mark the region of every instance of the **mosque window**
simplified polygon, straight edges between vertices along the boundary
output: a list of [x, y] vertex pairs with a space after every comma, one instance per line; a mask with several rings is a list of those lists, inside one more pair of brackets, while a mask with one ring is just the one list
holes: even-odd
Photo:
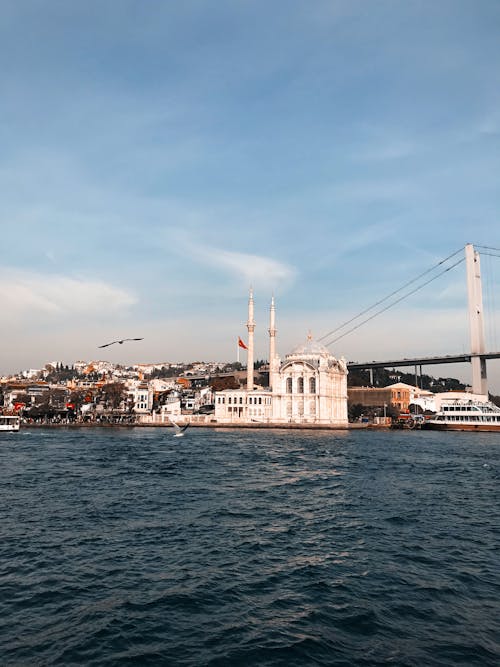
[[297, 392], [300, 393], [304, 393], [304, 381], [303, 377], [299, 377], [298, 379], [297, 386]]
[[292, 393], [292, 378], [290, 377], [289, 376], [286, 380], [286, 393]]
[[309, 381], [309, 392], [313, 394], [314, 393], [316, 393], [316, 379], [315, 377], [311, 377]]

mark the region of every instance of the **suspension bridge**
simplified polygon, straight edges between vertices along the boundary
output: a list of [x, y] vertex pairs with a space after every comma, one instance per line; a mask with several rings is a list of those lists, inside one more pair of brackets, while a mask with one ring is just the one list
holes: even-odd
[[[323, 336], [319, 340], [328, 346], [335, 343], [410, 296], [463, 262], [466, 266], [467, 290], [467, 303], [470, 337], [470, 352], [454, 355], [432, 356], [364, 362], [349, 362], [347, 365], [349, 370], [369, 370], [373, 385], [373, 369], [380, 368], [414, 367], [416, 385], [423, 366], [459, 363], [470, 363], [472, 372], [472, 393], [488, 395], [487, 369], [486, 361], [500, 358], [500, 352], [487, 352], [485, 343], [483, 297], [480, 262], [480, 254], [472, 244], [466, 244], [463, 257], [455, 259], [464, 249], [460, 249], [356, 315]], [[478, 246], [483, 254], [500, 257], [500, 249], [484, 246]], [[445, 266], [450, 260], [454, 260], [452, 264]]]

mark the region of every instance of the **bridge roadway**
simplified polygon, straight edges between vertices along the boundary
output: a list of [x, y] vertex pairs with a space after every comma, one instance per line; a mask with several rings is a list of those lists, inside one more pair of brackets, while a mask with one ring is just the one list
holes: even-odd
[[491, 353], [475, 354], [448, 355], [440, 357], [428, 357], [406, 358], [401, 360], [379, 361], [374, 361], [362, 363], [358, 362], [347, 362], [348, 369], [356, 370], [379, 368], [413, 366], [413, 367], [429, 365], [435, 365], [457, 363], [470, 362], [475, 357], [483, 359], [496, 359], [500, 358], [500, 352], [495, 352]]

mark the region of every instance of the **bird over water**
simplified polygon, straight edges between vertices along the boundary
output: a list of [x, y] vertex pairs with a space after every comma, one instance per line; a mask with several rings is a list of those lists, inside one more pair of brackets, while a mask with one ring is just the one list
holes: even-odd
[[104, 348], [118, 343], [120, 345], [127, 341], [139, 341], [145, 339], [143, 338], [127, 338], [123, 339], [114, 341], [98, 346], [100, 348]]

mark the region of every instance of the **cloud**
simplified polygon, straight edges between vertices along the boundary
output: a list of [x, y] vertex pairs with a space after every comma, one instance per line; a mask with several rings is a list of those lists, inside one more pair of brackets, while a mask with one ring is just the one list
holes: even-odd
[[22, 319], [35, 313], [51, 317], [63, 318], [70, 315], [95, 315], [105, 313], [115, 313], [136, 304], [136, 298], [127, 291], [101, 281], [81, 279], [55, 274], [45, 274], [23, 271], [8, 271], [4, 269], [0, 274], [0, 300], [6, 313], [15, 319]]
[[278, 285], [292, 280], [295, 274], [294, 269], [283, 263], [268, 257], [236, 252], [226, 251], [218, 251], [217, 260], [218, 265], [224, 267], [229, 271], [241, 276], [246, 283], [251, 283], [257, 286], [269, 286]]
[[186, 239], [182, 239], [180, 247], [193, 259], [202, 263], [233, 275], [245, 286], [251, 285], [258, 288], [277, 289], [292, 283], [296, 275], [296, 271], [294, 267], [266, 256], [227, 250], [198, 244]]

